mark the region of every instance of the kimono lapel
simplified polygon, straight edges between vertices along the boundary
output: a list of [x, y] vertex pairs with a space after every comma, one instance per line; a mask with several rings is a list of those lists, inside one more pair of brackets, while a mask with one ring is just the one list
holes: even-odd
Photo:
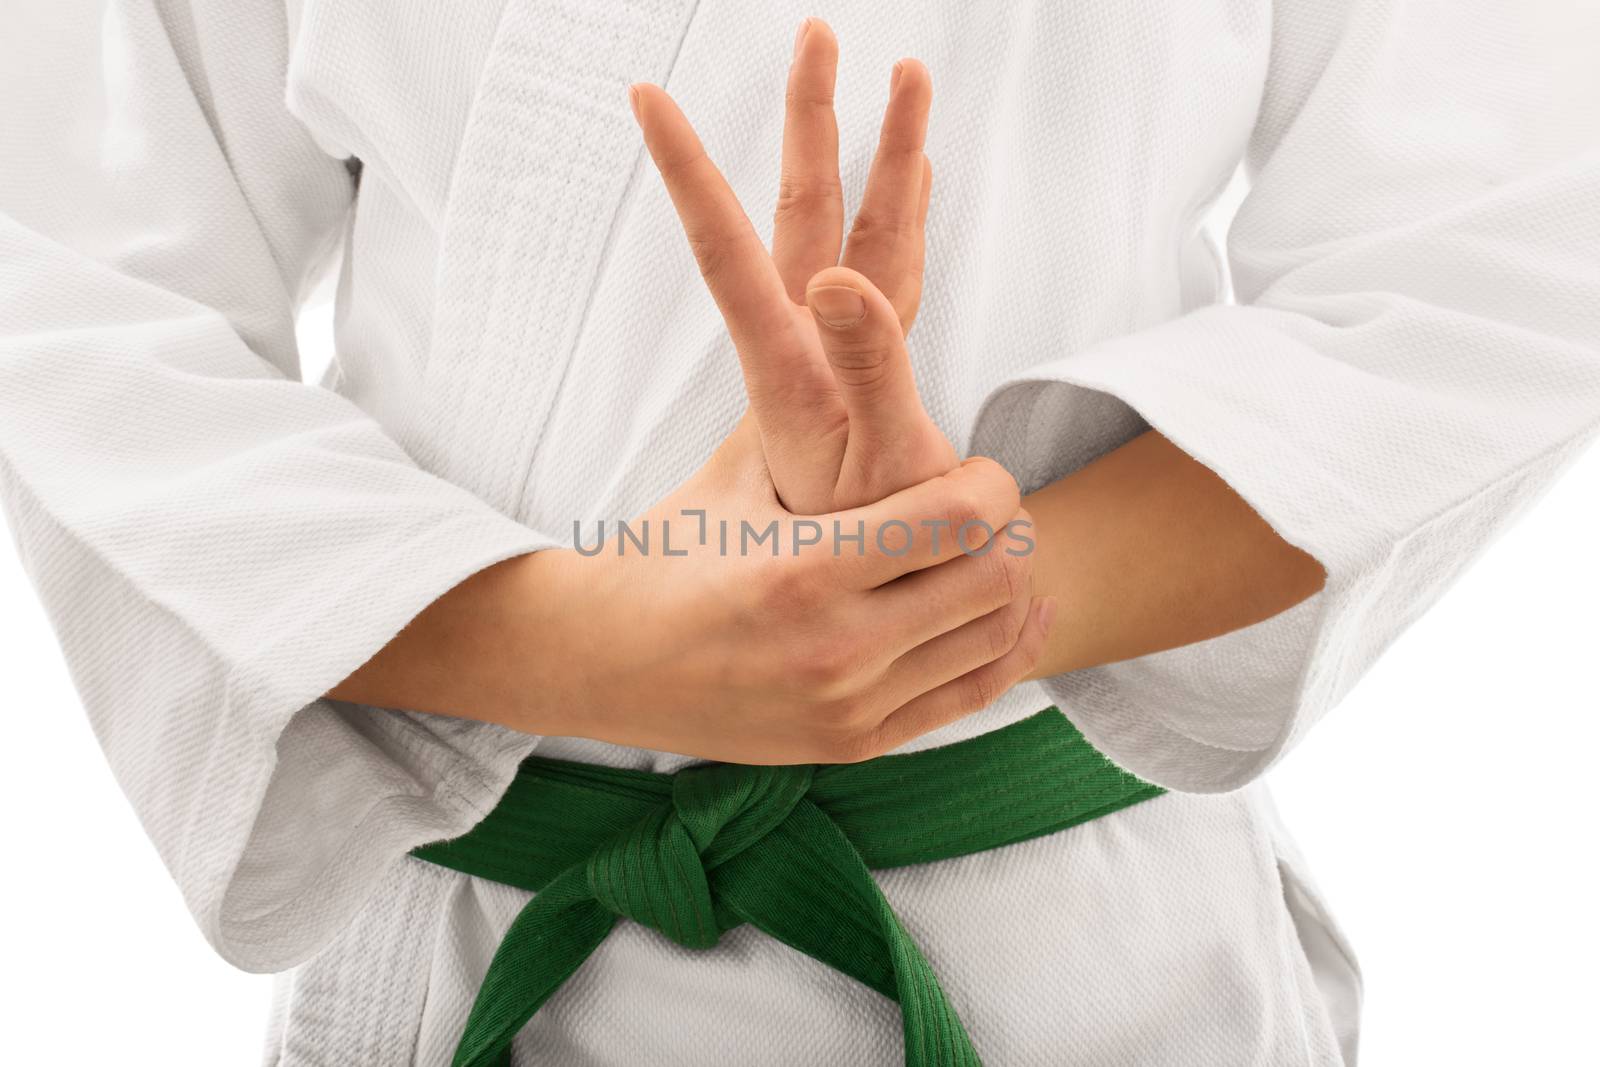
[[630, 111], [625, 88], [636, 80], [666, 80], [697, 0], [507, 0], [457, 158], [442, 228], [433, 328], [426, 370], [428, 432], [420, 434], [423, 464], [514, 517], [520, 517], [521, 490], [544, 424], [579, 336], [615, 215], [643, 156], [642, 142]]

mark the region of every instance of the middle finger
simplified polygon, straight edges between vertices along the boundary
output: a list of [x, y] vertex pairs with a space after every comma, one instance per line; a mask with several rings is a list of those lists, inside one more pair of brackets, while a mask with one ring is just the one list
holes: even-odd
[[792, 301], [803, 305], [807, 280], [817, 271], [837, 264], [842, 241], [843, 203], [838, 167], [838, 130], [833, 105], [838, 53], [837, 42], [830, 28], [821, 19], [811, 18], [802, 23], [788, 82], [779, 192], [775, 215], [773, 258]]

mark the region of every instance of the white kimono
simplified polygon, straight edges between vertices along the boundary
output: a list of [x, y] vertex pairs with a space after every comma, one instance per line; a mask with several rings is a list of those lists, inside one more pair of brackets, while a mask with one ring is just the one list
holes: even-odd
[[[431, 601], [473, 571], [642, 510], [698, 467], [746, 403], [735, 355], [628, 110], [627, 83], [658, 81], [680, 101], [764, 236], [775, 204], [786, 65], [799, 19], [821, 14], [842, 42], [838, 102], [846, 208], [862, 193], [893, 61], [921, 57], [935, 83], [927, 287], [910, 345], [926, 407], [959, 448], [996, 457], [1031, 491], [1153, 425], [1228, 481], [1284, 536], [1327, 566], [1325, 590], [1267, 623], [1183, 649], [1031, 683], [908, 748], [964, 739], [1057, 702], [1103, 752], [1173, 793], [1050, 837], [879, 876], [989, 1065], [1320, 1065], [1354, 1061], [1359, 983], [1354, 963], [1256, 781], [1586, 443], [1600, 418], [1600, 20], [1571, 3], [1284, 0], [737, 2], [730, 0], [313, 0], [118, 0], [93, 13], [9, 4], [0, 59], [0, 483], [10, 521], [111, 765], [209, 941], [240, 968], [281, 972], [265, 1062], [284, 1066], [446, 1064], [495, 945], [528, 894], [408, 858], [410, 848], [472, 827], [527, 753], [668, 771], [684, 757], [318, 699]], [[898, 1006], [748, 927], [697, 953], [624, 922], [517, 1038], [518, 1064], [899, 1064]], [[294, 314], [311, 281], [342, 247], [335, 364], [320, 385], [299, 379]], [[1254, 181], [1221, 256], [1198, 223], [1242, 161]]]

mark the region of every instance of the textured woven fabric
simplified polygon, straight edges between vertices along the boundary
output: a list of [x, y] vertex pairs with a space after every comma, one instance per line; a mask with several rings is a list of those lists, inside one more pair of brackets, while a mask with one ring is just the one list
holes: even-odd
[[[282, 1065], [444, 1063], [494, 947], [527, 895], [405, 858], [412, 846], [465, 831], [491, 808], [532, 746], [551, 756], [667, 773], [681, 757], [316, 699], [455, 581], [499, 558], [569, 540], [573, 523], [635, 514], [700, 464], [743, 407], [737, 362], [627, 109], [628, 81], [662, 82], [684, 106], [764, 234], [776, 194], [784, 73], [798, 19], [822, 14], [841, 37], [840, 142], [847, 209], [860, 201], [893, 60], [918, 55], [935, 80], [928, 279], [910, 347], [927, 409], [957, 444], [997, 456], [1031, 490], [1154, 425], [1209, 466], [1330, 571], [1324, 592], [1266, 623], [1187, 648], [1026, 685], [911, 749], [987, 732], [1055, 702], [1121, 766], [1178, 791], [1058, 836], [878, 875], [972, 1034], [1000, 1063], [1172, 1065], [1330, 1063], [1353, 1047], [1354, 970], [1255, 783], [1590, 439], [1600, 407], [1600, 107], [1593, 9], [1567, 3], [1230, 0], [1200, 4], [539, 0], [115, 0], [96, 11], [40, 2], [8, 5], [0, 61], [0, 497], [108, 760], [209, 941], [241, 967], [296, 970], [282, 980], [267, 1055]], [[896, 1063], [901, 1053], [894, 1006], [785, 948], [736, 931], [695, 955], [648, 931], [620, 927], [517, 1039], [518, 1060], [557, 1063]], [[293, 312], [341, 242], [336, 364], [321, 386], [299, 381]], [[1224, 265], [1198, 221], [1242, 161], [1253, 179], [1225, 256], [1238, 304], [1220, 307]]]
[[513, 1037], [605, 938], [618, 918], [632, 919], [689, 948], [711, 949], [727, 930], [748, 924], [900, 1003], [907, 1067], [977, 1067], [981, 1060], [922, 953], [891, 910], [868, 870], [935, 862], [1055, 833], [1157, 796], [1163, 791], [1128, 774], [1089, 746], [1058, 709], [1050, 708], [1006, 727], [953, 744], [846, 765], [756, 766], [708, 762], [666, 776], [529, 756], [494, 811], [464, 836], [414, 849], [413, 856], [535, 893], [495, 952], [453, 1060], [457, 1067], [503, 1067]]

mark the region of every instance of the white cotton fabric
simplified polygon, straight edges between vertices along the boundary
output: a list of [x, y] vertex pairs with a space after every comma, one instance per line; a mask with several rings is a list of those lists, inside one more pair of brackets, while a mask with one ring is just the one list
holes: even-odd
[[[1216, 3], [735, 3], [730, 0], [302, 0], [119, 0], [88, 17], [47, 4], [9, 7], [0, 61], [0, 484], [9, 520], [111, 765], [211, 944], [239, 967], [280, 971], [267, 1064], [445, 1064], [494, 947], [527, 894], [408, 859], [407, 849], [473, 826], [527, 753], [670, 771], [683, 757], [317, 699], [454, 582], [501, 558], [571, 541], [574, 523], [634, 515], [694, 471], [744, 407], [736, 358], [627, 110], [629, 81], [662, 82], [682, 104], [765, 237], [777, 187], [784, 75], [799, 18], [824, 15], [843, 42], [838, 101], [846, 207], [860, 202], [893, 61], [917, 55], [935, 81], [928, 283], [910, 346], [927, 409], [956, 443], [1000, 459], [1032, 490], [1154, 426], [1213, 469], [1330, 573], [1323, 592], [1277, 618], [1210, 642], [1018, 687], [991, 707], [908, 747], [946, 743], [1002, 726], [1054, 701], [1123, 766], [1178, 791], [1052, 837], [880, 876], [989, 1064], [1351, 1064], [1360, 986], [1353, 960], [1257, 780], [1589, 440], [1600, 416], [1600, 88], [1590, 52], [1600, 17], [1567, 3], [1222, 0]], [[902, 1051], [896, 1006], [748, 928], [699, 953], [624, 923], [518, 1038], [519, 1064], [897, 1064]], [[300, 382], [293, 315], [341, 245], [336, 362], [321, 384]], [[1254, 180], [1221, 258], [1199, 221], [1242, 161]]]

